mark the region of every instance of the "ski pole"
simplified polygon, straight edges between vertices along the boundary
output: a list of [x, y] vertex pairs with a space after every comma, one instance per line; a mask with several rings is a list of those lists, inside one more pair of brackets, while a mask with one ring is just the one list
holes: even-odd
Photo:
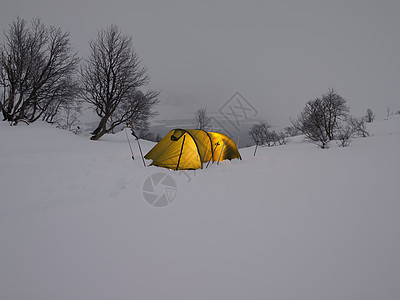
[[208, 162], [206, 166], [207, 169], [209, 165], [209, 164], [211, 161], [213, 157], [214, 156], [212, 156], [216, 149], [219, 144], [219, 143], [218, 141], [215, 145], [215, 147], [209, 161]]
[[140, 152], [144, 166], [145, 168], [146, 166], [145, 161], [143, 156], [141, 147], [139, 142], [139, 138], [137, 138], [137, 140]]
[[254, 152], [253, 156], [257, 155], [256, 154], [257, 149], [258, 145], [258, 143], [256, 143], [255, 151]]
[[224, 142], [221, 150], [217, 164], [218, 166], [219, 164], [219, 162], [224, 148], [225, 142], [224, 140]]
[[126, 135], [129, 145], [132, 156], [133, 161], [134, 159], [134, 155], [130, 141], [127, 133], [126, 130], [124, 130], [126, 134]]

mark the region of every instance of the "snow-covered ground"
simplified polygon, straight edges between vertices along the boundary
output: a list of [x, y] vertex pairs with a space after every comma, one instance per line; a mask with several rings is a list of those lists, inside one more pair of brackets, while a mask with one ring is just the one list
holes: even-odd
[[[400, 299], [400, 117], [394, 115], [391, 119], [370, 124], [371, 138], [355, 139], [349, 147], [323, 150], [296, 137], [285, 147], [259, 148], [254, 158], [254, 147], [241, 149], [243, 160], [226, 161], [202, 170], [181, 172], [143, 166], [136, 142], [131, 140], [137, 158], [133, 162], [124, 132], [106, 136], [100, 142], [43, 124], [21, 125], [14, 128], [0, 122], [0, 299], [36, 300], [169, 299], [363, 299]], [[159, 172], [170, 175], [176, 183], [177, 189], [172, 204], [162, 208], [155, 208], [144, 201], [142, 187], [147, 177]], [[141, 141], [145, 154], [155, 143]], [[163, 193], [159, 184], [154, 193]]]

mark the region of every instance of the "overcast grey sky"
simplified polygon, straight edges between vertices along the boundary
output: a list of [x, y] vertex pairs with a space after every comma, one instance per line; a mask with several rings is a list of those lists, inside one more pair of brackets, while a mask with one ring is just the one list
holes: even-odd
[[144, 64], [148, 67], [152, 88], [162, 90], [161, 98], [178, 103], [188, 103], [196, 107], [207, 106], [208, 110], [216, 110], [238, 90], [257, 108], [260, 116], [277, 115], [286, 120], [300, 112], [307, 100], [319, 96], [331, 87], [336, 89], [348, 102], [355, 114], [360, 115], [370, 106], [382, 119], [387, 106], [400, 111], [400, 0], [337, 0], [333, 1], [315, 0], [227, 1], [173, 1], [91, 0], [2, 0], [0, 8], [0, 27], [5, 30], [17, 15], [28, 20], [39, 16], [45, 24], [57, 26], [70, 33], [73, 45], [82, 57], [86, 54], [89, 40], [95, 38], [98, 29], [114, 24], [118, 25], [124, 33], [133, 36], [135, 46]]

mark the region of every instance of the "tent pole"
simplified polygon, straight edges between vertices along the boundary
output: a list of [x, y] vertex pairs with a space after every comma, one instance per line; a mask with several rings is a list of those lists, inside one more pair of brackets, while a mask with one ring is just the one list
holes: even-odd
[[236, 147], [239, 148], [239, 144], [240, 136], [238, 136], [237, 143]]
[[224, 148], [225, 142], [224, 140], [224, 142], [221, 150], [217, 164], [218, 166], [219, 164], [219, 162]]
[[124, 131], [125, 131], [128, 142], [132, 156], [131, 156], [134, 161], [134, 155], [130, 141], [127, 133], [125, 129]]
[[179, 156], [177, 165], [176, 170], [178, 170], [181, 157], [183, 149], [185, 139], [185, 135], [184, 134], [181, 148], [180, 154]]

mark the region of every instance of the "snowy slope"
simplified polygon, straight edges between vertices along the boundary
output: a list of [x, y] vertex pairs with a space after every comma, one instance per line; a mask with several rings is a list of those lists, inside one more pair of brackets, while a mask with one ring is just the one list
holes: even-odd
[[[369, 126], [373, 136], [352, 141], [351, 147], [322, 150], [295, 137], [287, 146], [259, 149], [253, 157], [254, 147], [241, 149], [242, 161], [223, 162], [198, 171], [177, 172], [153, 167], [144, 168], [140, 159], [132, 161], [124, 132], [107, 136], [97, 142], [42, 124], [12, 128], [0, 122], [0, 299], [85, 299], [364, 299], [400, 299], [400, 205], [398, 188], [400, 180], [400, 119], [396, 116], [386, 121], [377, 121]], [[151, 207], [143, 198], [142, 185], [149, 176], [158, 172], [170, 175], [177, 184], [177, 195], [170, 205], [162, 208]], [[155, 144], [142, 141], [145, 153]], [[137, 145], [132, 139], [135, 155], [139, 154]]]

